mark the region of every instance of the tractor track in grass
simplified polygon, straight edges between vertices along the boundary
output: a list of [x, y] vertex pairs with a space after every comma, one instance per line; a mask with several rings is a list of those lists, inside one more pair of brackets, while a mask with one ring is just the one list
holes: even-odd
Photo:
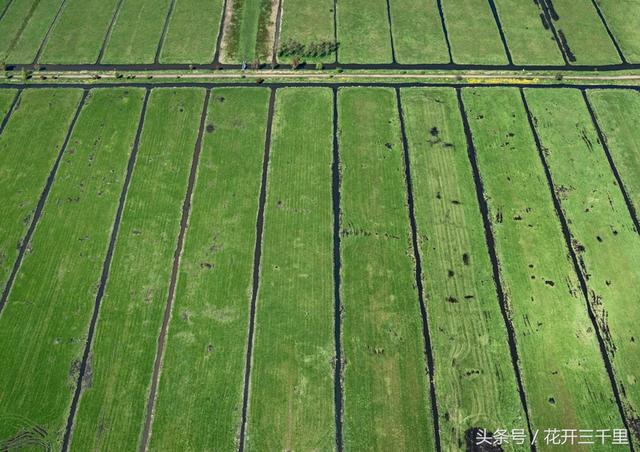
[[65, 152], [78, 119], [88, 96], [89, 90], [85, 89], [81, 99], [78, 104], [76, 111], [68, 129], [65, 138], [51, 170], [48, 176], [43, 190], [37, 204], [30, 224], [26, 234], [22, 239], [17, 257], [2, 294], [0, 298], [0, 315], [1, 315], [24, 257], [25, 253], [27, 249], [42, 213], [62, 159]]
[[431, 339], [428, 315], [424, 298], [424, 291], [422, 279], [423, 275], [421, 259], [421, 255], [418, 243], [418, 238], [417, 224], [415, 216], [415, 212], [409, 150], [409, 146], [407, 138], [400, 89], [395, 89], [403, 151], [404, 173], [406, 186], [408, 210], [411, 232], [412, 245], [414, 253], [415, 265], [415, 281], [418, 294], [418, 300], [422, 323], [422, 330], [427, 378], [429, 382], [429, 391], [431, 403], [431, 408], [434, 425], [435, 443], [436, 452], [442, 450], [441, 444], [438, 409], [434, 378], [435, 369], [434, 360], [431, 343]]
[[163, 26], [162, 32], [160, 37], [154, 58], [154, 65], [160, 65], [159, 60], [160, 56], [165, 40], [170, 21], [174, 10], [175, 4], [177, 0], [171, 0]]
[[488, 0], [489, 5], [493, 15], [505, 52], [509, 65], [513, 65], [513, 61], [512, 57], [507, 41], [496, 6], [495, 5], [494, 0]]
[[254, 342], [256, 309], [260, 280], [260, 269], [262, 250], [262, 242], [264, 226], [264, 214], [266, 201], [269, 163], [270, 158], [272, 130], [276, 98], [276, 89], [272, 88], [269, 100], [267, 123], [266, 127], [264, 151], [262, 175], [258, 209], [256, 223], [256, 238], [254, 252], [252, 289], [251, 295], [249, 321], [244, 378], [243, 396], [238, 449], [240, 452], [244, 451], [246, 438], [246, 434], [250, 388], [252, 357]]
[[581, 90], [583, 98], [587, 107], [590, 116], [598, 137], [617, 183], [617, 184], [620, 189], [637, 233], [640, 234], [640, 224], [636, 210], [632, 200], [627, 191], [626, 187], [618, 170], [612, 155], [609, 149], [606, 137], [603, 132], [597, 120], [595, 112], [587, 95], [586, 90]]
[[226, 20], [226, 13], [228, 5], [228, 0], [224, 0], [223, 2], [221, 16], [219, 24], [219, 29], [216, 40], [216, 45], [213, 59], [212, 64], [217, 67], [221, 65], [220, 61], [220, 57], [222, 41], [223, 37]]
[[7, 112], [0, 123], [0, 135], [1, 135], [9, 120], [15, 110], [19, 104], [20, 98], [23, 89], [18, 89]]
[[343, 391], [342, 330], [341, 276], [341, 240], [340, 236], [341, 220], [341, 181], [340, 160], [337, 97], [338, 99], [338, 88], [332, 88], [333, 96], [333, 150], [332, 173], [332, 197], [333, 219], [333, 267], [334, 289], [334, 334], [335, 356], [334, 383], [335, 424], [336, 434], [336, 448], [338, 452], [343, 452]]
[[392, 57], [392, 64], [397, 64], [396, 54], [395, 49], [393, 33], [392, 18], [390, 2], [390, 0], [386, 0], [387, 17], [388, 21], [389, 32], [390, 42]]
[[202, 148], [202, 145], [211, 90], [207, 90], [204, 99], [198, 132], [193, 154], [187, 189], [183, 203], [180, 227], [175, 250], [162, 325], [158, 338], [154, 364], [146, 407], [145, 420], [140, 442], [139, 450], [142, 452], [147, 451], [152, 429], [153, 416], [164, 355], [166, 340], [171, 319], [182, 254], [192, 206], [193, 194], [196, 182]]
[[[521, 98], [527, 115], [529, 124], [544, 171], [547, 184], [550, 191], [556, 214], [559, 220], [567, 249], [571, 258], [576, 275], [578, 279], [581, 291], [584, 298], [588, 314], [597, 337], [601, 355], [607, 372], [621, 418], [625, 427], [630, 434], [633, 433], [625, 413], [619, 390], [617, 381], [609, 355], [607, 351], [605, 341], [600, 330], [596, 314], [590, 301], [588, 285], [577, 256], [572, 244], [573, 236], [566, 218], [556, 191], [551, 172], [544, 154], [542, 144], [535, 127], [535, 121], [528, 104], [523, 89], [520, 89]], [[634, 451], [633, 441], [629, 441], [630, 451]]]
[[442, 0], [437, 0], [437, 5], [441, 23], [442, 28], [447, 46], [449, 58], [449, 65], [454, 65], [453, 58], [450, 40], [447, 27], [444, 13], [442, 7]]
[[0, 13], [0, 20], [2, 20], [9, 9], [13, 2], [13, 0], [9, 0], [7, 4], [4, 8]]
[[43, 38], [37, 50], [32, 66], [36, 66], [37, 65], [49, 39], [49, 37], [64, 9], [67, 0], [62, 0], [58, 9]]
[[96, 60], [96, 64], [100, 63], [103, 57], [106, 47], [110, 40], [112, 34], [113, 28], [121, 11], [122, 7], [124, 3], [124, 0], [119, 0], [106, 32], [103, 42], [100, 49], [99, 54]]
[[109, 275], [111, 265], [130, 184], [134, 171], [145, 114], [150, 91], [146, 89], [137, 129], [127, 166], [127, 170], [120, 197], [112, 229], [106, 256], [103, 265], [102, 272], [93, 310], [78, 376], [63, 439], [62, 451], [65, 452], [69, 450], [78, 404], [83, 387], [85, 375], [90, 358], [92, 345], [101, 305]]
[[471, 165], [478, 203], [484, 226], [486, 244], [493, 271], [493, 277], [502, 315], [508, 335], [508, 341], [511, 354], [511, 358], [516, 380], [517, 388], [526, 420], [530, 441], [531, 451], [536, 452], [536, 447], [525, 392], [520, 369], [516, 340], [515, 330], [510, 317], [508, 301], [503, 289], [501, 281], [500, 264], [497, 256], [494, 238], [482, 179], [477, 162], [476, 153], [472, 134], [464, 104], [461, 89], [457, 88], [456, 92], [466, 140], [469, 161]]
[[628, 62], [627, 61], [617, 40], [615, 36], [609, 26], [596, 0], [592, 0], [592, 3], [597, 13], [609, 36], [611, 40], [615, 47], [619, 57], [623, 64]]

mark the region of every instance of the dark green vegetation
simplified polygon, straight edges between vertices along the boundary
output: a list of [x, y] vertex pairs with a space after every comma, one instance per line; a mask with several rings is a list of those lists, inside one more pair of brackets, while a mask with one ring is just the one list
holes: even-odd
[[224, 48], [222, 62], [244, 62], [251, 63], [255, 61], [264, 62], [271, 59], [274, 36], [273, 14], [278, 4], [272, 0], [228, 0], [227, 15], [228, 22], [224, 36]]

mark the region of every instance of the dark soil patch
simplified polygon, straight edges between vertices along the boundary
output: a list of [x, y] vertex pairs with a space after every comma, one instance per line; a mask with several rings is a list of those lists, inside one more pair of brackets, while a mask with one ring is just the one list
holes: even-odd
[[212, 124], [208, 124], [206, 127], [206, 132], [209, 133], [213, 133], [215, 130], [215, 126]]

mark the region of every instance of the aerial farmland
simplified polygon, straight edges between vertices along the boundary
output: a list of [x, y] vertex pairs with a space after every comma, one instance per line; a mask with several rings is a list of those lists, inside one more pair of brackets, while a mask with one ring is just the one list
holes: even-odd
[[640, 1], [625, 0], [0, 0], [0, 451], [564, 451], [640, 451], [640, 128]]

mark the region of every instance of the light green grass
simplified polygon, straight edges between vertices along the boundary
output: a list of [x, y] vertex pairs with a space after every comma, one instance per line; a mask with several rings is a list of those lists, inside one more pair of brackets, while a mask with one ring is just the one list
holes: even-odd
[[0, 317], [0, 361], [4, 370], [0, 373], [0, 438], [7, 439], [38, 426], [46, 431], [46, 440], [54, 450], [59, 448], [78, 375], [78, 371], [110, 236], [142, 103], [143, 91], [138, 89], [109, 89], [92, 91], [75, 128], [47, 203], [5, 307]]
[[214, 56], [222, 10], [223, 0], [176, 0], [160, 55], [160, 63], [211, 63]]
[[640, 63], [640, 3], [634, 0], [596, 0], [608, 25], [615, 37], [627, 61], [631, 63]]
[[[17, 244], [21, 243], [31, 223], [34, 212], [48, 177], [64, 140], [81, 95], [80, 90], [25, 90], [21, 95], [19, 102], [0, 138], [0, 199], [2, 199], [0, 230], [0, 288], [4, 289], [18, 254]], [[15, 92], [2, 90], [2, 118], [7, 107], [8, 93], [14, 96]]]
[[390, 2], [391, 7], [392, 27], [397, 62], [405, 64], [432, 63], [449, 63], [449, 55], [436, 0], [394, 0]]
[[345, 1], [337, 1], [337, 27], [339, 47], [338, 56], [340, 63], [392, 63], [391, 41], [385, 0], [353, 0]]
[[30, 10], [32, 6], [36, 5], [36, 0], [30, 1], [14, 1], [0, 24], [0, 60], [4, 59], [8, 63], [32, 63], [51, 23], [60, 7], [61, 0], [40, 0], [34, 10]]
[[117, 0], [67, 0], [63, 10], [49, 37], [39, 60], [40, 63], [77, 64], [92, 64], [96, 62], [106, 36], [108, 28], [117, 6]]
[[560, 50], [551, 30], [545, 29], [540, 16], [541, 10], [533, 1], [511, 0], [494, 0], [513, 61], [515, 65], [563, 65], [564, 61]]
[[428, 310], [435, 367], [436, 396], [439, 408], [441, 440], [446, 449], [455, 444], [465, 444], [465, 431], [472, 428], [482, 428], [492, 432], [499, 428], [510, 430], [526, 426], [524, 412], [518, 395], [505, 324], [502, 317], [490, 262], [460, 114], [454, 89], [408, 89], [402, 93], [411, 163], [416, 217], [422, 261], [425, 298]]
[[164, 25], [169, 6], [171, 0], [146, 0], [130, 1], [125, 0], [121, 10], [114, 24], [110, 38], [107, 42], [102, 60], [103, 63], [114, 64], [148, 64], [153, 63]]
[[335, 445], [333, 382], [334, 337], [333, 332], [333, 230], [331, 179], [333, 115], [332, 91], [328, 89], [295, 88], [278, 91], [272, 143], [265, 218], [260, 288], [257, 304], [255, 344], [254, 348], [249, 421], [247, 432], [247, 450], [331, 450]]
[[[576, 58], [575, 64], [597, 65], [610, 64], [617, 64], [621, 62], [616, 51], [615, 47], [608, 34], [593, 5], [591, 0], [552, 0], [560, 20], [554, 22], [556, 30], [563, 30], [570, 48]], [[617, 5], [618, 9], [622, 7]]]
[[594, 424], [614, 428], [620, 427], [621, 421], [596, 337], [560, 225], [519, 90], [510, 88], [464, 90], [464, 97], [469, 116], [490, 214], [504, 291], [508, 295], [512, 321], [515, 329], [523, 381], [533, 429], [541, 431], [553, 428], [589, 428]]
[[636, 120], [640, 114], [640, 95], [637, 91], [607, 90], [588, 90], [588, 96], [597, 118], [598, 122], [604, 135], [614, 162], [637, 213], [640, 212], [640, 137]]
[[91, 359], [92, 385], [86, 389], [81, 398], [74, 428], [73, 443], [76, 447], [98, 450], [131, 449], [140, 440], [157, 342], [164, 312], [173, 260], [189, 173], [203, 107], [204, 89], [158, 89], [151, 91], [133, 179], [129, 191], [110, 274], [101, 308]]
[[205, 136], [190, 220], [182, 258], [178, 284], [160, 382], [150, 446], [150, 450], [234, 450], [240, 425], [249, 312], [252, 282], [256, 219], [260, 190], [269, 90], [256, 88], [213, 89], [207, 120], [216, 129]]
[[[581, 94], [578, 90], [526, 90], [526, 96], [537, 122], [537, 128], [542, 144], [545, 148], [550, 169], [556, 187], [565, 187], [561, 199], [562, 208], [570, 225], [574, 247], [588, 278], [590, 301], [594, 308], [619, 385], [623, 385], [625, 390], [622, 396], [628, 417], [633, 418], [634, 414], [640, 412], [640, 393], [637, 379], [640, 375], [640, 363], [637, 359], [640, 345], [635, 337], [638, 332], [638, 288], [640, 284], [640, 236], [633, 226], [629, 213], [593, 127]], [[635, 440], [636, 448], [640, 442], [636, 435]], [[623, 428], [620, 422], [612, 427]]]
[[17, 94], [17, 90], [11, 89], [2, 89], [0, 92], [0, 123], [9, 112], [10, 107]]
[[[292, 40], [307, 45], [313, 42], [327, 41], [332, 42], [335, 40], [334, 31], [334, 14], [333, 10], [334, 4], [333, 0], [282, 0], [282, 21], [279, 41], [280, 45], [288, 40]], [[326, 63], [335, 62], [335, 52], [324, 57], [316, 58], [304, 58], [308, 61], [320, 61]], [[285, 58], [283, 63], [291, 63]]]
[[346, 450], [432, 450], [434, 439], [418, 295], [415, 287], [414, 264], [406, 199], [402, 148], [395, 94], [392, 89], [372, 88], [343, 88], [338, 97], [342, 180], [341, 254], [342, 258], [341, 298], [343, 309], [342, 341], [344, 354], [344, 444]]
[[461, 64], [507, 64], [508, 62], [496, 23], [487, 0], [442, 0], [442, 7], [451, 47], [454, 62]]

